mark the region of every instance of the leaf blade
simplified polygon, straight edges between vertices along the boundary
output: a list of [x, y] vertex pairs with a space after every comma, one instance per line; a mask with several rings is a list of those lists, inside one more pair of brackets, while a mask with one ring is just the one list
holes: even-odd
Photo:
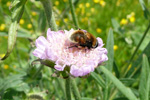
[[149, 66], [148, 59], [146, 55], [143, 55], [142, 69], [141, 74], [139, 87], [140, 99], [143, 100], [149, 100], [149, 77], [150, 79], [149, 75], [150, 77], [149, 72]]

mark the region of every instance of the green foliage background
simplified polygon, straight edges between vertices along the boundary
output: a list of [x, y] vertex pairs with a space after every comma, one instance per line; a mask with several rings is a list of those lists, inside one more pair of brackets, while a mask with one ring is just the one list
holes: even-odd
[[[109, 70], [118, 80], [126, 86], [130, 88], [136, 97], [142, 100], [149, 100], [149, 96], [145, 91], [149, 92], [149, 83], [150, 76], [149, 72], [150, 48], [150, 33], [147, 32], [146, 36], [140, 46], [133, 59], [130, 59], [134, 53], [143, 35], [149, 24], [149, 15], [148, 11], [142, 9], [141, 5], [149, 10], [150, 4], [150, 0], [107, 0], [73, 0], [74, 3], [76, 16], [79, 24], [79, 27], [88, 31], [98, 37], [102, 38], [110, 53], [114, 51], [114, 59], [111, 55], [109, 59], [113, 59], [112, 66], [113, 70]], [[17, 31], [17, 36], [16, 43], [12, 52], [6, 60], [0, 61], [0, 98], [13, 100], [30, 99], [34, 97], [49, 100], [66, 100], [65, 95], [65, 90], [64, 88], [65, 80], [61, 78], [56, 78], [51, 76], [54, 71], [48, 67], [39, 65], [32, 66], [31, 62], [38, 59], [31, 54], [35, 47], [34, 43], [36, 38], [41, 35], [46, 35], [47, 28], [49, 28], [44, 9], [40, 0], [27, 0], [25, 4], [24, 12], [20, 20]], [[86, 78], [76, 78], [75, 80], [81, 96], [83, 100], [90, 100], [94, 99], [99, 100], [128, 100], [124, 93], [120, 92], [120, 88], [116, 86], [113, 80], [114, 78], [109, 77], [110, 73], [105, 73], [105, 69], [98, 67], [91, 75]], [[1, 59], [6, 52], [7, 48], [8, 33], [12, 20], [13, 11], [15, 6], [13, 8], [12, 2], [21, 0], [0, 0], [0, 56]], [[68, 0], [51, 0], [57, 26], [59, 30], [70, 29], [72, 28], [77, 29], [77, 26], [75, 26], [72, 17]], [[131, 16], [133, 14], [133, 22], [126, 16]], [[107, 61], [104, 65], [105, 66], [109, 65]], [[127, 23], [121, 21], [124, 19]], [[145, 1], [145, 5], [141, 3]], [[114, 41], [114, 45], [110, 44]], [[147, 99], [142, 99], [146, 97], [148, 95]], [[75, 98], [72, 94], [73, 100]]]

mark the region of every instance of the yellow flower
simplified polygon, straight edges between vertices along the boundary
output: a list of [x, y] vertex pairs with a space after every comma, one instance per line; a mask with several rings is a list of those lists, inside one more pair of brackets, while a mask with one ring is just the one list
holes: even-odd
[[76, 8], [76, 13], [79, 13], [80, 9], [81, 8]]
[[69, 0], [64, 0], [62, 1], [67, 2]]
[[95, 10], [95, 8], [91, 8], [91, 9], [92, 14]]
[[16, 68], [16, 65], [12, 66], [15, 68]]
[[8, 69], [10, 67], [8, 65], [4, 65], [4, 69]]
[[90, 7], [90, 3], [86, 3], [85, 5], [87, 8]]
[[32, 16], [36, 16], [37, 14], [37, 13], [33, 11], [31, 12]]
[[130, 15], [135, 16], [135, 13], [133, 12], [130, 13], [132, 14]]
[[82, 8], [81, 10], [81, 14], [84, 15], [85, 11], [85, 8]]
[[32, 27], [32, 24], [28, 24], [27, 27], [29, 29], [33, 28]]
[[5, 24], [1, 24], [0, 28], [0, 32], [1, 31], [5, 30]]
[[87, 21], [88, 21], [88, 17], [85, 17], [84, 20]]
[[24, 25], [24, 19], [20, 19], [19, 23], [22, 25], [23, 23]]
[[135, 17], [133, 16], [129, 18], [129, 19], [131, 23], [135, 22]]
[[59, 5], [59, 1], [55, 1], [55, 5], [58, 6]]
[[68, 18], [64, 18], [64, 22], [68, 22]]
[[120, 4], [120, 0], [117, 0], [116, 5], [117, 6], [121, 5]]
[[97, 33], [101, 33], [103, 31], [99, 28], [96, 29]]
[[83, 3], [79, 4], [79, 8], [83, 8], [83, 4], [81, 4]]
[[116, 46], [115, 44], [113, 48], [114, 50], [115, 52], [118, 48], [117, 44]]
[[3, 58], [5, 55], [6, 54], [0, 54], [0, 58]]
[[128, 23], [128, 19], [127, 21], [125, 18], [123, 18], [120, 23], [122, 25], [126, 25]]
[[8, 39], [8, 36], [4, 36], [5, 39]]
[[60, 21], [56, 21], [56, 24], [59, 25], [60, 25]]
[[7, 8], [8, 7], [12, 4], [11, 3], [9, 0], [6, 4]]
[[84, 22], [86, 20], [83, 18], [82, 17], [81, 22]]
[[91, 13], [88, 12], [86, 15], [89, 17], [90, 15], [91, 17]]
[[132, 64], [130, 64], [127, 69], [129, 72], [130, 68], [131, 70]]
[[99, 3], [99, 0], [93, 0], [95, 4], [96, 3]]
[[99, 0], [101, 1], [99, 2], [102, 7], [104, 7], [106, 4], [107, 3], [103, 0]]

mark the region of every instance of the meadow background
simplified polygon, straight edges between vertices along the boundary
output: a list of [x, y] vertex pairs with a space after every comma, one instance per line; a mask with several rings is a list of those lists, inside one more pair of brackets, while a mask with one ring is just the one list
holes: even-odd
[[[149, 72], [150, 52], [150, 32], [148, 32], [150, 26], [149, 25], [150, 20], [149, 17], [150, 0], [84, 0], [72, 0], [75, 8], [75, 12], [78, 22], [80, 28], [88, 31], [93, 34], [97, 37], [101, 37], [107, 47], [108, 51], [112, 52], [108, 59], [112, 59], [112, 70], [109, 70], [117, 79], [124, 86], [129, 87], [132, 91], [133, 95], [140, 100], [149, 100], [150, 96], [149, 95], [150, 76]], [[4, 99], [17, 100], [38, 98], [38, 100], [66, 100], [65, 93], [65, 79], [50, 76], [55, 72], [48, 67], [39, 64], [32, 66], [31, 62], [38, 58], [31, 55], [35, 47], [34, 44], [36, 38], [41, 35], [46, 35], [46, 32], [49, 27], [43, 6], [40, 0], [23, 0], [26, 1], [24, 8], [24, 12], [18, 23], [16, 43], [12, 52], [7, 59], [0, 61], [0, 99]], [[76, 83], [81, 96], [83, 100], [135, 100], [137, 99], [132, 99], [123, 93], [116, 85], [111, 79], [107, 83], [107, 75], [105, 76], [106, 73], [101, 71], [99, 66], [91, 75], [86, 78], [78, 78], [74, 79]], [[16, 5], [19, 0], [0, 0], [0, 59], [4, 56], [7, 50], [8, 40], [8, 33], [12, 22], [12, 18], [14, 14], [16, 7], [15, 3], [11, 3], [16, 1]], [[77, 29], [77, 26], [74, 24], [69, 4], [69, 0], [51, 0], [52, 4], [53, 13], [55, 14], [55, 21], [59, 30], [69, 30], [72, 28]], [[141, 43], [141, 40], [145, 32], [146, 35]], [[72, 92], [72, 100], [76, 100], [73, 94]], [[103, 66], [107, 65], [107, 61]], [[141, 99], [145, 97], [148, 99]]]

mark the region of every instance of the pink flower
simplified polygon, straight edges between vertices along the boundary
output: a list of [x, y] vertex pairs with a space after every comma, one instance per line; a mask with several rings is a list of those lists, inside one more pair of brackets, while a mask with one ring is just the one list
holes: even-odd
[[47, 34], [47, 38], [40, 36], [36, 41], [35, 46], [36, 44], [36, 48], [33, 52], [33, 55], [41, 59], [45, 60], [49, 60], [54, 62], [55, 64], [54, 68], [59, 71], [63, 71], [66, 66], [69, 66], [70, 68], [70, 74], [76, 77], [80, 76], [84, 76], [90, 73], [91, 72], [93, 72], [96, 67], [103, 62], [108, 60], [106, 48], [103, 48], [103, 44], [104, 46], [102, 39], [98, 37], [97, 39], [98, 41], [98, 47], [89, 49], [83, 49], [75, 47], [69, 48], [71, 44], [70, 40], [68, 38], [69, 35], [76, 30], [72, 29], [68, 31], [67, 30], [61, 31], [63, 30], [59, 31], [55, 32], [56, 31], [51, 31], [51, 29], [48, 29]]

